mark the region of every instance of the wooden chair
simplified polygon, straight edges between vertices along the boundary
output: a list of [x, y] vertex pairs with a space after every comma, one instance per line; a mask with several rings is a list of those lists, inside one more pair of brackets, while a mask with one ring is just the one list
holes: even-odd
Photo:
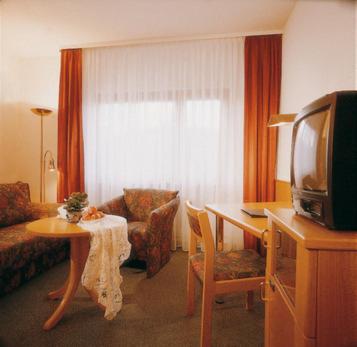
[[[214, 242], [208, 217], [207, 211], [196, 208], [191, 205], [189, 201], [186, 201], [186, 206], [190, 229], [189, 259], [188, 264], [187, 297], [187, 315], [193, 315], [194, 309], [195, 276], [203, 285], [201, 321], [201, 346], [211, 346], [212, 316], [212, 306], [215, 295], [221, 295], [234, 292], [247, 291], [247, 298], [246, 309], [251, 309], [253, 302], [253, 290], [259, 289], [259, 284], [264, 281], [265, 271], [265, 260], [257, 254], [254, 250], [248, 249], [238, 251], [222, 252], [215, 252]], [[204, 243], [204, 252], [197, 253], [197, 241]]]

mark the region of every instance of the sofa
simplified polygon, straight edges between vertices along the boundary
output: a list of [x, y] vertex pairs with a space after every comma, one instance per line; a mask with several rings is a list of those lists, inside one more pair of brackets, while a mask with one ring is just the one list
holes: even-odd
[[22, 182], [7, 184], [0, 184], [0, 296], [10, 292], [25, 282], [37, 275], [68, 258], [69, 254], [69, 240], [37, 237], [26, 232], [26, 225], [33, 220], [56, 215], [59, 204], [47, 204], [31, 203], [29, 185]]
[[146, 261], [147, 278], [154, 276], [169, 260], [172, 236], [173, 222], [179, 206], [179, 202], [178, 191], [172, 191], [152, 189], [124, 189], [124, 194], [99, 206], [97, 209], [107, 214], [119, 215], [127, 219], [128, 223], [128, 237], [132, 247], [130, 259], [134, 260]]

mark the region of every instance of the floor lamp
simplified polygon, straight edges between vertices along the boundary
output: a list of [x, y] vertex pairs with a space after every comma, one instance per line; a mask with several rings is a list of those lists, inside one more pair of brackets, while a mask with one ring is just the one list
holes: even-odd
[[41, 128], [40, 155], [40, 201], [41, 203], [45, 202], [46, 198], [45, 193], [46, 191], [45, 186], [46, 164], [46, 160], [48, 156], [49, 158], [49, 165], [48, 169], [51, 171], [55, 171], [55, 164], [52, 152], [48, 150], [43, 155], [43, 117], [48, 116], [52, 113], [52, 110], [47, 109], [43, 108], [31, 108], [32, 113], [33, 113], [38, 116], [40, 116], [41, 122]]

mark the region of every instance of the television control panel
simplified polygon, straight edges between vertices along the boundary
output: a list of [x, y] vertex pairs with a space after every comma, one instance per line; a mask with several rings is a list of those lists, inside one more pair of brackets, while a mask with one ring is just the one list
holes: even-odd
[[318, 220], [317, 221], [322, 218], [323, 214], [323, 202], [318, 200], [302, 198], [298, 199], [294, 199], [293, 202], [294, 208], [297, 212], [297, 213], [313, 219]]

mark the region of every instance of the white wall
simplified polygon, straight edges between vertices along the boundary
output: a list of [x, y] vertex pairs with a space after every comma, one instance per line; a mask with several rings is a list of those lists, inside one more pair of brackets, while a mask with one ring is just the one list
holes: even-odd
[[[298, 1], [295, 6], [285, 26], [283, 38], [282, 89], [280, 113], [294, 113], [299, 112], [301, 108], [319, 97], [336, 90], [354, 89], [356, 68], [355, 61], [356, 46], [355, 25], [355, 6], [354, 1], [334, 1]], [[290, 162], [291, 126], [284, 126], [279, 129], [277, 179], [290, 181]]]
[[[30, 183], [32, 201], [39, 201], [40, 177], [40, 118], [31, 113], [30, 108], [38, 106], [54, 109], [54, 114], [44, 119], [44, 149], [53, 151], [56, 157], [57, 141], [57, 115], [59, 68], [59, 50], [58, 43], [49, 45], [47, 40], [53, 39], [51, 28], [46, 25], [41, 27], [40, 23], [41, 19], [36, 20], [34, 15], [31, 22], [28, 7], [29, 3], [21, 1], [4, 1], [0, 2], [1, 10], [0, 34], [1, 46], [0, 56], [1, 62], [1, 103], [0, 126], [1, 145], [0, 150], [0, 182], [13, 182], [19, 180]], [[47, 172], [47, 201], [56, 201], [56, 173]], [[23, 46], [23, 50], [18, 49]]]
[[[55, 109], [54, 114], [44, 119], [44, 129], [45, 135], [44, 148], [52, 150], [56, 157], [57, 145], [57, 112], [60, 59], [59, 49], [64, 46], [87, 43], [155, 37], [184, 36], [217, 33], [251, 31], [265, 31], [281, 29], [293, 5], [293, 0], [280, 1], [276, 0], [255, 0], [238, 2], [229, 0], [203, 0], [187, 1], [147, 0], [143, 1], [121, 0], [0, 0], [0, 57], [1, 61], [0, 80], [2, 87], [0, 123], [0, 182], [8, 182], [20, 180], [30, 183], [32, 200], [39, 201], [40, 119], [32, 114], [29, 109], [35, 105]], [[56, 174], [48, 173], [47, 192], [48, 201], [56, 201]], [[273, 7], [275, 11], [267, 11]]]
[[[6, 55], [4, 59], [5, 70], [3, 76], [4, 87], [2, 100], [3, 112], [2, 111], [3, 143], [2, 147], [4, 167], [1, 177], [2, 181], [11, 182], [19, 180], [30, 183], [32, 200], [39, 201], [40, 143], [40, 117], [33, 115], [30, 110], [31, 107], [40, 106], [53, 109], [54, 113], [48, 117], [44, 117], [44, 150], [51, 150], [56, 158], [57, 146], [57, 113], [59, 62], [59, 57], [20, 58]], [[56, 201], [56, 173], [46, 172], [47, 188], [47, 201]]]
[[[281, 2], [279, 11], [262, 11], [262, 1], [238, 2], [226, 1], [222, 7], [222, 0], [182, 2], [177, 6], [172, 2], [152, 0], [141, 7], [131, 1], [107, 0], [100, 2], [93, 2], [86, 0], [67, 1], [59, 0], [1, 0], [0, 5], [0, 91], [1, 95], [0, 120], [0, 182], [22, 180], [30, 183], [33, 200], [39, 200], [39, 119], [30, 113], [29, 108], [35, 105], [57, 109], [59, 65], [59, 48], [66, 45], [97, 41], [105, 41], [134, 38], [183, 35], [256, 30], [271, 30], [280, 28], [291, 8], [291, 1]], [[355, 35], [356, 22], [353, 1], [311, 1], [297, 2], [285, 27], [283, 42], [283, 66], [281, 108], [282, 113], [297, 112], [306, 104], [318, 97], [333, 90], [354, 88], [356, 68], [354, 57], [357, 47]], [[279, 136], [277, 177], [284, 180], [289, 180], [291, 130], [282, 126]], [[45, 148], [57, 152], [57, 115], [55, 111], [51, 117], [45, 119]], [[56, 175], [48, 174], [48, 200], [54, 201], [56, 194]], [[239, 14], [248, 7], [255, 5], [259, 10], [254, 18], [244, 15], [245, 21], [237, 20]], [[267, 21], [267, 14], [277, 14], [274, 20]], [[263, 3], [273, 8], [273, 1]], [[240, 27], [245, 22], [251, 27]], [[154, 4], [160, 7], [161, 11], [157, 11]]]

